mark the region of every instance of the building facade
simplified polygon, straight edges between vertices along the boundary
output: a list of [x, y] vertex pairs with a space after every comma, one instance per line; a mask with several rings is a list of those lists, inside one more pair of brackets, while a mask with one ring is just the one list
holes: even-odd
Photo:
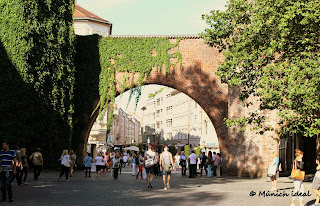
[[204, 111], [193, 99], [181, 92], [172, 88], [165, 88], [152, 97], [148, 99], [143, 109], [143, 123], [144, 121], [143, 130], [143, 135], [144, 137], [143, 142], [147, 143], [148, 142], [153, 145], [165, 144], [174, 145], [178, 148], [188, 144], [194, 147], [200, 146], [205, 147], [209, 150], [219, 151], [218, 139], [213, 125], [208, 116]]
[[94, 14], [78, 5], [79, 4], [75, 3], [74, 15], [73, 20], [74, 18], [74, 28], [75, 34], [80, 35], [87, 35], [98, 34], [103, 37], [105, 37], [112, 34], [112, 25], [109, 21], [102, 18], [95, 14]]

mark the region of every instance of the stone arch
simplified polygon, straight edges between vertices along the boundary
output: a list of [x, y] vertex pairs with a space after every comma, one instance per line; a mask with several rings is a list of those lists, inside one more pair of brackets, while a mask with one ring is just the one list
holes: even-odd
[[[266, 166], [261, 157], [261, 143], [270, 143], [262, 138], [253, 141], [255, 135], [246, 135], [251, 133], [247, 130], [246, 133], [241, 133], [233, 129], [228, 129], [223, 120], [238, 113], [242, 113], [243, 107], [237, 99], [237, 93], [235, 89], [229, 89], [227, 84], [222, 84], [219, 77], [215, 73], [220, 62], [223, 61], [223, 56], [216, 48], [210, 47], [201, 39], [197, 36], [187, 36], [179, 41], [179, 50], [182, 56], [181, 65], [177, 64], [175, 68], [171, 68], [168, 76], [164, 69], [153, 68], [146, 79], [145, 84], [159, 84], [174, 88], [184, 93], [196, 101], [202, 107], [209, 117], [215, 128], [219, 142], [219, 146], [225, 160], [225, 169], [231, 174], [241, 176], [261, 176]], [[86, 114], [86, 125], [80, 129], [78, 133], [82, 139], [86, 142], [93, 124], [98, 116], [96, 111], [90, 118], [90, 114]], [[117, 72], [114, 74], [117, 83], [121, 82], [123, 76], [126, 75], [137, 85], [138, 73], [134, 74], [130, 74], [123, 72]], [[94, 102], [92, 102], [92, 112], [99, 100], [98, 95]], [[174, 41], [179, 36], [168, 36], [170, 41]], [[116, 84], [117, 93], [120, 94], [120, 86]], [[147, 38], [157, 38], [152, 36]]]

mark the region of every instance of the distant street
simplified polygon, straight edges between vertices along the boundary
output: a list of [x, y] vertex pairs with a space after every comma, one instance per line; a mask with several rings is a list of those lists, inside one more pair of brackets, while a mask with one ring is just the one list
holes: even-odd
[[[279, 183], [279, 193], [286, 193], [290, 195], [286, 197], [258, 197], [259, 191], [269, 191], [271, 183], [266, 178], [260, 179], [251, 179], [231, 177], [215, 178], [197, 177], [193, 179], [183, 177], [177, 172], [172, 175], [171, 190], [163, 190], [162, 177], [155, 178], [153, 182], [154, 189], [148, 190], [145, 180], [136, 180], [131, 173], [131, 168], [126, 167], [123, 171], [118, 180], [113, 180], [109, 172], [98, 180], [94, 173], [91, 178], [85, 178], [83, 173], [75, 173], [74, 177], [70, 178], [70, 182], [66, 182], [64, 177], [60, 182], [57, 181], [58, 173], [56, 172], [43, 173], [40, 177], [40, 181], [36, 182], [30, 180], [33, 174], [29, 173], [29, 185], [18, 187], [16, 183], [13, 184], [14, 202], [10, 204], [1, 203], [1, 205], [19, 205], [23, 206], [48, 205], [90, 205], [94, 206], [101, 205], [184, 205], [227, 205], [248, 206], [263, 205], [278, 206], [289, 205], [291, 200], [291, 192], [293, 191], [293, 184], [289, 178], [280, 178]], [[311, 182], [305, 182], [305, 191], [310, 191], [311, 197], [306, 197], [304, 202], [307, 206], [307, 202], [316, 198], [311, 192]], [[254, 197], [249, 195], [251, 191], [257, 193]]]

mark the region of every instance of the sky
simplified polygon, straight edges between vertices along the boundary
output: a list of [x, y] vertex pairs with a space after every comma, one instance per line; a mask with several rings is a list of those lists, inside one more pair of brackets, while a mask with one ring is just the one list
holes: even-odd
[[112, 35], [179, 35], [198, 34], [204, 31], [208, 27], [202, 19], [202, 14], [207, 14], [212, 10], [225, 10], [226, 0], [77, 0], [77, 4], [97, 15], [109, 21], [113, 24]]
[[135, 101], [135, 95], [132, 95], [131, 100], [128, 104], [128, 102], [130, 94], [130, 91], [127, 91], [123, 93], [123, 94], [116, 97], [115, 102], [116, 103], [118, 108], [120, 108], [126, 112], [127, 113], [131, 113], [135, 112], [138, 116], [140, 118], [142, 118], [143, 114], [143, 111], [140, 109], [144, 106], [145, 106], [149, 94], [159, 90], [160, 89], [164, 87], [166, 87], [162, 85], [151, 84], [143, 86], [142, 85], [141, 91], [141, 95], [137, 106], [136, 108]]

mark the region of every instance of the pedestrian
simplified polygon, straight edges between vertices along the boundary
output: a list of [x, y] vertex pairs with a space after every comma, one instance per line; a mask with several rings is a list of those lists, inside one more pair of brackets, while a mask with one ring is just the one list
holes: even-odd
[[22, 180], [20, 178], [22, 171], [23, 167], [22, 169], [22, 164], [20, 150], [19, 146], [15, 146], [16, 160], [14, 164], [15, 164], [16, 168], [16, 175], [13, 175], [11, 181], [12, 184], [16, 178], [18, 186], [21, 186], [22, 182]]
[[84, 159], [85, 174], [86, 176], [84, 177], [88, 177], [88, 172], [89, 174], [89, 179], [91, 176], [91, 170], [93, 159], [92, 160], [92, 155], [88, 153], [87, 154], [87, 155]]
[[123, 155], [123, 168], [125, 168], [128, 161], [128, 157], [126, 151]]
[[[297, 149], [295, 151], [295, 157], [294, 164], [296, 165], [296, 169], [300, 169], [302, 172], [304, 163], [302, 160], [303, 156], [303, 152], [301, 150]], [[300, 180], [293, 178], [294, 188], [294, 193], [296, 194], [302, 194], [304, 193], [304, 189], [303, 180]], [[303, 196], [301, 195], [299, 195], [300, 205], [301, 206], [303, 206]], [[292, 201], [290, 206], [294, 206], [295, 204], [295, 200], [296, 196], [292, 196]], [[274, 152], [274, 156], [277, 157], [278, 157], [278, 153], [276, 152]], [[277, 166], [278, 169], [279, 165], [279, 163]], [[277, 172], [278, 172], [277, 170], [276, 174], [277, 176]], [[295, 167], [292, 168], [295, 169]], [[276, 187], [275, 188], [276, 190]]]
[[99, 152], [95, 159], [96, 167], [97, 176], [98, 178], [100, 177], [102, 170], [103, 172], [103, 167], [105, 164], [105, 160], [103, 158], [101, 153]]
[[66, 181], [69, 181], [68, 178], [70, 170], [70, 156], [68, 155], [68, 151], [69, 150], [65, 149], [62, 154], [59, 160], [60, 162], [61, 160], [61, 172], [58, 178], [58, 180], [59, 182], [61, 178], [65, 173], [66, 177]]
[[118, 178], [118, 172], [120, 167], [121, 169], [121, 162], [120, 153], [118, 152], [116, 152], [115, 158], [112, 159], [113, 167], [112, 165], [113, 172], [113, 176], [115, 180]]
[[180, 157], [180, 164], [182, 168], [182, 176], [186, 176], [186, 165], [187, 157], [185, 155], [184, 151], [182, 151]]
[[39, 177], [41, 173], [43, 165], [43, 158], [41, 152], [40, 154], [41, 149], [38, 147], [34, 153], [30, 156], [30, 160], [32, 161], [34, 172], [34, 180], [39, 180]]
[[105, 158], [106, 160], [105, 155], [102, 154], [102, 151], [101, 153], [102, 157], [101, 155], [102, 159], [103, 157], [104, 165], [101, 166], [103, 175], [105, 175], [107, 166], [107, 161], [106, 163]]
[[120, 164], [119, 169], [121, 175], [123, 164], [123, 154], [121, 154], [121, 156], [119, 152]]
[[132, 164], [131, 162], [132, 168], [132, 176], [135, 176], [136, 174], [136, 170], [135, 172], [136, 168], [136, 155], [134, 152], [132, 155]]
[[[26, 148], [22, 148], [20, 151], [22, 166], [22, 170], [20, 174], [20, 180], [22, 180], [22, 184], [26, 185], [26, 180], [28, 172], [29, 165], [28, 164], [26, 152]], [[24, 178], [23, 176], [24, 174]]]
[[152, 183], [154, 174], [154, 165], [155, 155], [156, 155], [154, 151], [152, 151], [152, 147], [149, 143], [148, 150], [147, 152], [146, 150], [144, 157], [145, 155], [145, 167], [147, 178], [146, 176], [147, 181], [147, 185], [148, 189], [152, 189], [153, 187]]
[[73, 175], [74, 168], [76, 167], [76, 157], [77, 157], [73, 150], [70, 150], [70, 154], [69, 152], [70, 158], [70, 177], [74, 176]]
[[273, 152], [274, 158], [270, 165], [271, 167], [272, 165], [275, 166], [277, 168], [276, 171], [275, 175], [271, 176], [270, 178], [272, 182], [272, 186], [271, 191], [277, 191], [277, 175], [279, 164], [279, 157], [278, 152]]
[[219, 156], [221, 160], [220, 163], [220, 175], [222, 176], [223, 175], [222, 172], [223, 163], [223, 159], [220, 153], [216, 154]]
[[[173, 169], [173, 159], [172, 155], [168, 150], [168, 146], [165, 146], [164, 148], [164, 152], [161, 153], [160, 158], [160, 171], [162, 171], [163, 178], [164, 190], [170, 189], [171, 172]], [[166, 179], [167, 177], [167, 181]]]
[[141, 179], [143, 179], [143, 175], [142, 177], [143, 173], [142, 175], [144, 160], [144, 156], [142, 152], [141, 152], [138, 159], [138, 164], [139, 162], [138, 168], [139, 168], [138, 172], [136, 176], [136, 179], [140, 179], [138, 177], [140, 173], [141, 175]]
[[159, 170], [159, 164], [160, 158], [158, 153], [156, 151], [155, 155], [155, 159], [154, 163], [155, 161], [154, 168], [154, 177], [158, 177], [160, 173], [159, 172], [160, 168]]
[[316, 200], [314, 204], [310, 205], [311, 206], [319, 206], [320, 196], [320, 156], [317, 156], [316, 160], [317, 168], [316, 166], [316, 171], [312, 184], [312, 190], [316, 195]]
[[1, 185], [2, 195], [1, 202], [5, 202], [7, 198], [6, 193], [8, 193], [9, 202], [13, 202], [13, 197], [11, 185], [11, 180], [14, 174], [15, 176], [16, 174], [16, 167], [15, 163], [17, 160], [15, 151], [9, 149], [9, 145], [5, 140], [2, 144], [2, 150], [0, 151], [1, 177]]
[[213, 152], [209, 151], [208, 156], [206, 161], [207, 167], [207, 177], [211, 178], [212, 176], [212, 168], [213, 162], [212, 157], [212, 153]]
[[207, 169], [206, 171], [207, 163], [206, 165], [207, 155], [206, 157], [205, 152], [202, 152], [202, 154], [200, 160], [200, 169], [201, 175], [202, 177], [203, 168], [205, 171], [207, 176]]
[[218, 154], [214, 155], [216, 156], [213, 163], [216, 171], [216, 177], [220, 178], [221, 176], [220, 169], [221, 159], [219, 155]]
[[175, 172], [178, 168], [179, 170], [180, 157], [179, 153], [178, 151], [174, 157], [175, 167]]
[[190, 154], [188, 158], [189, 168], [189, 178], [195, 178], [196, 174], [194, 173], [196, 173], [197, 163], [197, 155], [196, 155], [194, 150], [193, 149], [191, 154]]
[[213, 174], [212, 175], [213, 177], [217, 177], [217, 168], [214, 163], [217, 155], [216, 156], [216, 152], [213, 152], [212, 157], [213, 164], [212, 165], [213, 169], [212, 167]]

